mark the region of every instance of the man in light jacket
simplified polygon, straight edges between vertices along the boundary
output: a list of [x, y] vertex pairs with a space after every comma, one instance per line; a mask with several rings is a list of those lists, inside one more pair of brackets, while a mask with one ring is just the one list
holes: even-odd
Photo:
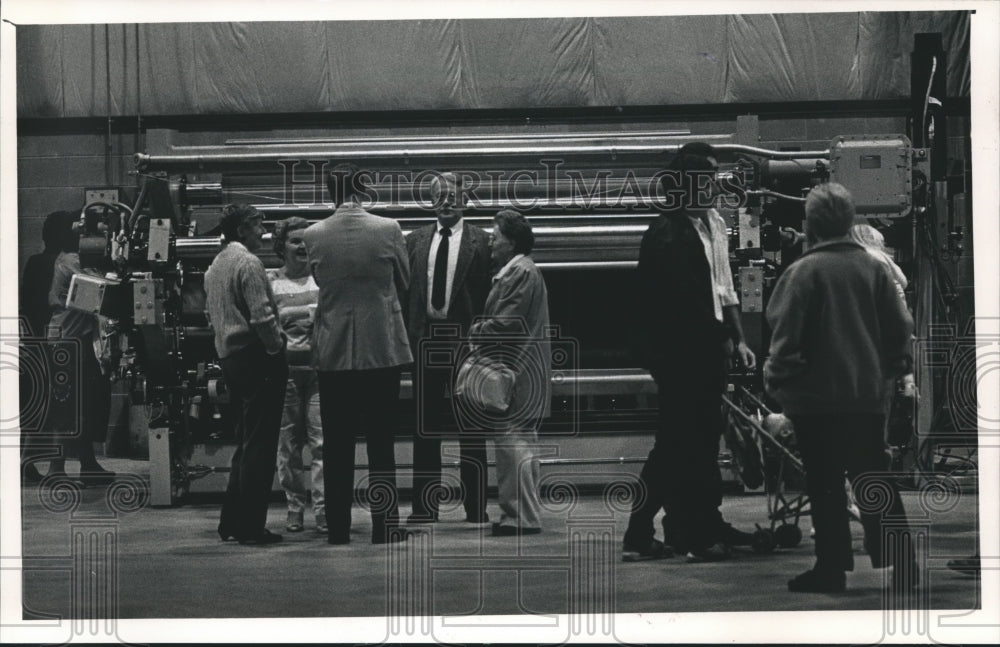
[[791, 592], [837, 592], [845, 590], [845, 572], [854, 569], [844, 479], [846, 474], [851, 480], [865, 533], [865, 545], [874, 568], [894, 566], [892, 582], [897, 591], [912, 590], [917, 583], [915, 559], [906, 519], [895, 480], [886, 473], [888, 463], [883, 440], [885, 390], [890, 379], [904, 374], [911, 363], [910, 345], [913, 323], [885, 266], [848, 237], [855, 213], [851, 195], [842, 185], [829, 183], [812, 189], [806, 203], [807, 251], [785, 271], [776, 285], [767, 308], [767, 319], [772, 331], [770, 355], [765, 365], [765, 387], [793, 424], [804, 463], [815, 535], [816, 562], [813, 568], [788, 581]]
[[338, 165], [331, 173], [328, 187], [338, 207], [332, 215], [306, 229], [304, 235], [311, 271], [320, 290], [312, 339], [313, 361], [319, 377], [328, 542], [332, 544], [346, 544], [350, 542], [351, 508], [354, 489], [355, 436], [363, 433], [366, 438], [369, 463], [368, 497], [371, 507], [373, 544], [405, 541], [407, 534], [398, 528], [398, 515], [394, 440], [401, 368], [412, 361], [400, 300], [409, 284], [409, 264], [403, 235], [398, 222], [366, 212], [359, 204], [365, 193], [356, 168]]

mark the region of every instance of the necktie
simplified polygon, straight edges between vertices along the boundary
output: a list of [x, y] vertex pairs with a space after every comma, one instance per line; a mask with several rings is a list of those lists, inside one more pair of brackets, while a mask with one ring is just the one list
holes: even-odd
[[444, 308], [446, 299], [446, 285], [449, 250], [449, 240], [451, 233], [450, 227], [443, 227], [440, 231], [441, 239], [437, 250], [434, 269], [434, 274], [431, 303], [436, 310], [440, 310]]

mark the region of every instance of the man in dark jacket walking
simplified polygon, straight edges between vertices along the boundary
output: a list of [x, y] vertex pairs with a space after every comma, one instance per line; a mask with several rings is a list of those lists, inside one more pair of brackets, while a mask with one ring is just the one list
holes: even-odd
[[660, 400], [659, 423], [655, 443], [639, 476], [644, 492], [635, 500], [623, 544], [623, 561], [632, 562], [671, 556], [672, 550], [654, 538], [653, 518], [662, 506], [665, 512], [663, 522], [666, 545], [688, 555], [689, 561], [712, 561], [727, 558], [729, 546], [750, 544], [751, 534], [735, 530], [721, 517], [722, 485], [718, 463], [719, 443], [723, 427], [721, 397], [726, 384], [727, 362], [735, 359], [751, 370], [756, 360], [743, 339], [737, 295], [733, 287], [725, 222], [712, 206], [718, 194], [715, 183], [717, 164], [713, 149], [708, 144], [696, 142], [681, 147], [663, 181], [668, 196], [681, 201], [651, 223], [641, 243], [638, 273], [639, 335], [642, 359], [656, 381]]
[[840, 184], [825, 184], [811, 190], [806, 203], [807, 251], [784, 272], [774, 289], [766, 313], [772, 332], [770, 355], [765, 365], [765, 387], [793, 423], [804, 463], [815, 535], [816, 565], [787, 583], [792, 592], [837, 592], [845, 589], [845, 572], [854, 569], [844, 479], [849, 476], [861, 511], [867, 550], [874, 568], [893, 566], [893, 583], [897, 590], [911, 590], [917, 583], [914, 553], [896, 483], [885, 474], [888, 466], [883, 437], [885, 391], [889, 379], [903, 374], [909, 367], [913, 324], [886, 267], [847, 237], [855, 216], [851, 194]]

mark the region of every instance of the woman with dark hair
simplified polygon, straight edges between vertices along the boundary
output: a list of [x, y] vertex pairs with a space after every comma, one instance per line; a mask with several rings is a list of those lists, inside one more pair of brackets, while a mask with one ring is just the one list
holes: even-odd
[[51, 461], [47, 477], [65, 476], [65, 460], [69, 452], [74, 450], [80, 465], [79, 481], [87, 485], [107, 484], [114, 480], [115, 473], [104, 469], [96, 460], [93, 443], [104, 440], [110, 406], [110, 387], [108, 379], [102, 372], [95, 349], [95, 341], [99, 341], [99, 323], [94, 315], [65, 307], [73, 274], [83, 274], [79, 257], [79, 234], [75, 228], [75, 215], [71, 212], [58, 212], [53, 215], [52, 229], [48, 232], [54, 245], [60, 250], [55, 260], [48, 299], [52, 314], [48, 324], [47, 336], [50, 341], [75, 341], [79, 346], [79, 374], [78, 396], [82, 406], [79, 428], [52, 430], [64, 434], [62, 457]]
[[[323, 444], [318, 377], [315, 369], [311, 367], [312, 356], [311, 337], [318, 297], [318, 287], [309, 270], [303, 233], [310, 223], [304, 218], [293, 216], [276, 223], [272, 238], [274, 252], [283, 262], [282, 267], [267, 272], [277, 307], [279, 324], [287, 337], [286, 353], [289, 369], [277, 454], [277, 469], [279, 481], [285, 492], [288, 505], [286, 532], [299, 532], [304, 530], [303, 512], [310, 492], [317, 531], [324, 533], [328, 531], [325, 513], [322, 450]], [[303, 450], [308, 442], [312, 466], [308, 471], [303, 464]]]
[[503, 356], [515, 376], [512, 398], [506, 413], [500, 414], [493, 420], [499, 500], [502, 515], [492, 528], [493, 536], [512, 536], [540, 533], [539, 466], [535, 450], [540, 422], [551, 413], [551, 353], [548, 333], [549, 319], [546, 285], [540, 271], [529, 255], [535, 242], [532, 228], [523, 215], [513, 210], [504, 209], [495, 216], [490, 245], [492, 262], [496, 272], [485, 306], [484, 316], [471, 327], [470, 341], [477, 344], [488, 344], [497, 338], [504, 345]]
[[[25, 262], [20, 292], [20, 315], [27, 328], [21, 331], [22, 336], [37, 339], [46, 337], [46, 330], [51, 314], [48, 299], [56, 259], [64, 246], [60, 231], [72, 232], [72, 222], [76, 216], [72, 211], [57, 211], [47, 215], [42, 228], [43, 251], [29, 257]], [[21, 385], [20, 392], [22, 417], [31, 409], [32, 392], [31, 377], [26, 368], [31, 365], [42, 366], [44, 361], [42, 357], [31, 358], [28, 354], [39, 350], [35, 344], [25, 344], [21, 346], [22, 358]], [[22, 425], [22, 479], [24, 483], [34, 483], [42, 480], [35, 463], [39, 456], [39, 448], [34, 448], [35, 443], [29, 434], [24, 431]], [[44, 433], [47, 429], [36, 429], [36, 433]]]
[[45, 337], [45, 329], [51, 316], [48, 300], [56, 259], [62, 250], [72, 246], [70, 239], [73, 235], [72, 225], [78, 215], [68, 211], [56, 211], [47, 215], [42, 228], [43, 251], [28, 258], [24, 267], [21, 294], [21, 313], [28, 321], [31, 336], [36, 338]]

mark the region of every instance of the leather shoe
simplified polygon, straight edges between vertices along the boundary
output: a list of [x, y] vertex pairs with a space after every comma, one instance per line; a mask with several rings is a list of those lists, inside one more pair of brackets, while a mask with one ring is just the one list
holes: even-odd
[[22, 472], [22, 486], [26, 486], [38, 484], [42, 481], [43, 477], [36, 467], [33, 463], [28, 463], [24, 465]]
[[846, 576], [844, 571], [821, 571], [810, 569], [788, 581], [788, 589], [792, 592], [827, 593], [836, 593], [843, 592], [846, 587]]
[[439, 519], [437, 514], [421, 514], [415, 513], [409, 515], [406, 519], [406, 525], [415, 525], [437, 523]]
[[372, 544], [389, 544], [406, 542], [409, 538], [411, 533], [405, 528], [395, 527], [387, 530], [387, 531], [384, 535], [374, 536], [372, 538]]
[[702, 549], [691, 551], [687, 554], [687, 562], [692, 563], [714, 562], [724, 560], [729, 558], [729, 551], [727, 546], [724, 542], [719, 542]]
[[635, 562], [669, 558], [673, 556], [673, 552], [671, 548], [667, 546], [662, 542], [654, 538], [650, 540], [645, 546], [628, 543], [623, 543], [622, 562]]
[[947, 566], [950, 570], [967, 575], [971, 575], [976, 576], [981, 574], [981, 563], [979, 555], [974, 557], [952, 559], [947, 562]]
[[478, 515], [471, 513], [467, 513], [465, 521], [472, 524], [483, 525], [489, 523], [490, 521], [489, 515], [485, 512], [481, 513], [483, 514]]
[[492, 536], [501, 537], [507, 537], [523, 535], [533, 535], [542, 533], [540, 527], [522, 527], [507, 525], [502, 525], [499, 523], [494, 523], [492, 527]]
[[286, 532], [293, 533], [304, 531], [303, 514], [301, 511], [289, 511], [287, 514], [287, 519], [285, 528]]
[[742, 531], [737, 529], [730, 524], [726, 523], [722, 529], [720, 538], [722, 542], [729, 546], [751, 546], [753, 543], [753, 534], [748, 532]]
[[54, 471], [50, 470], [43, 478], [41, 485], [44, 487], [51, 487], [57, 485], [67, 485], [81, 489], [86, 488], [86, 484], [81, 480], [71, 477], [64, 471]]
[[78, 479], [86, 485], [107, 485], [115, 481], [117, 475], [115, 472], [102, 469], [97, 469], [93, 470], [81, 470]]
[[263, 529], [258, 533], [248, 537], [240, 538], [238, 541], [240, 545], [249, 545], [253, 546], [268, 545], [282, 542], [282, 536], [271, 532], [267, 529]]

